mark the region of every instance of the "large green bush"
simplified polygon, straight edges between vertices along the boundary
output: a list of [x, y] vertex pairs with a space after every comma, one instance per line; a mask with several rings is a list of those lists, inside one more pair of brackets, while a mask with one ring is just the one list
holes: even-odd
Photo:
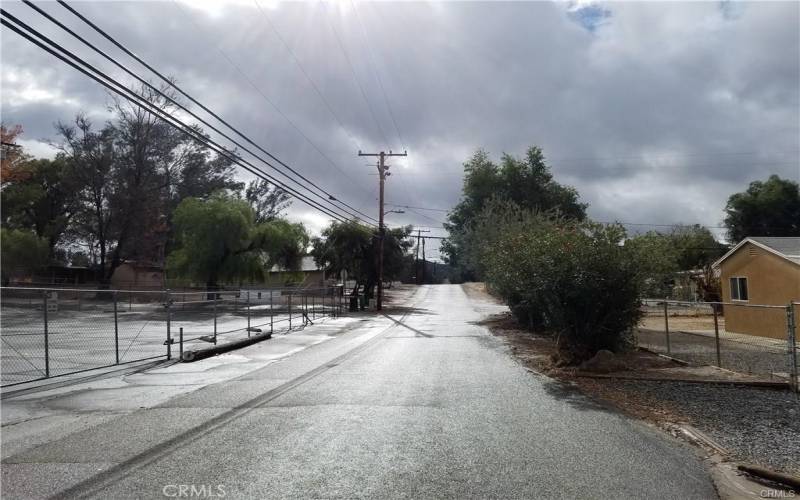
[[620, 244], [626, 235], [620, 226], [610, 226], [572, 221], [520, 211], [507, 222], [494, 229], [499, 236], [484, 251], [486, 277], [488, 282], [507, 303], [519, 321], [532, 329], [552, 333], [564, 354], [572, 361], [586, 359], [601, 349], [619, 350], [628, 340], [630, 333], [640, 318], [640, 299], [641, 279], [636, 256]]

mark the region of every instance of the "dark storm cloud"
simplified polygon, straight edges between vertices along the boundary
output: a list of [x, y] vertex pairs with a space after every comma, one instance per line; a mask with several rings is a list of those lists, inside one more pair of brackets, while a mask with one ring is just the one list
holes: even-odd
[[[603, 3], [357, 3], [355, 11], [352, 2], [271, 4], [260, 0], [261, 6], [323, 94], [324, 103], [254, 3], [79, 3], [75, 6], [256, 140], [330, 191], [370, 214], [375, 212], [377, 179], [356, 150], [409, 149], [409, 162], [394, 161], [386, 199], [398, 204], [448, 209], [457, 201], [461, 186], [461, 163], [479, 146], [498, 158], [502, 153], [523, 154], [528, 145], [542, 145], [558, 179], [576, 186], [596, 219], [659, 223], [697, 222], [718, 226], [727, 195], [773, 173], [798, 180], [800, 141], [800, 41], [797, 3]], [[82, 108], [102, 119], [107, 99], [97, 85], [3, 31], [3, 119], [25, 125], [29, 139], [45, 137], [56, 120], [67, 120]], [[445, 213], [412, 211], [390, 215], [389, 222], [436, 226]], [[7, 9], [57, 35], [22, 4], [5, 3]], [[325, 221], [296, 202], [292, 212], [318, 228]], [[57, 4], [42, 6], [88, 34]], [[335, 164], [320, 155], [297, 128]], [[375, 72], [386, 90], [385, 100]]]

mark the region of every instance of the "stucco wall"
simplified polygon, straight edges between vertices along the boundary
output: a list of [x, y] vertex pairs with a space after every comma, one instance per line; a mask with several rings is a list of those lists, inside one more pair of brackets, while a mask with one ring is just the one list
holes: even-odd
[[[786, 309], [770, 309], [745, 307], [746, 304], [756, 304], [785, 306], [791, 301], [800, 301], [800, 266], [784, 259], [748, 242], [736, 252], [720, 264], [723, 301], [736, 303], [741, 305], [732, 306], [728, 305], [724, 306], [726, 331], [783, 339], [787, 338]], [[731, 300], [730, 277], [747, 277], [748, 300], [740, 302]]]

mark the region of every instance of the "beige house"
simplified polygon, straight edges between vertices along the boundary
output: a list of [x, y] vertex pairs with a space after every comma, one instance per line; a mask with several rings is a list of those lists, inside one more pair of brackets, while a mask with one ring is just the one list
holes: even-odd
[[[772, 309], [747, 306], [760, 305], [786, 306], [791, 302], [800, 302], [800, 237], [751, 237], [743, 240], [712, 265], [720, 274], [723, 302], [733, 304], [724, 306], [725, 328], [728, 332], [741, 333], [773, 338], [785, 339], [787, 335], [787, 321], [785, 309]], [[795, 306], [795, 314], [800, 313], [800, 307]]]
[[267, 283], [272, 285], [283, 286], [295, 286], [307, 288], [324, 286], [325, 274], [324, 270], [317, 266], [312, 256], [302, 256], [300, 268], [294, 271], [285, 269], [277, 265], [270, 269], [268, 273]]

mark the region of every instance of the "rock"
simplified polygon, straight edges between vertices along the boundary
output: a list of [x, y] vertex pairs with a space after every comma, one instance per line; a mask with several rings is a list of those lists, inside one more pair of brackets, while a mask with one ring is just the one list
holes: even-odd
[[600, 350], [590, 359], [582, 363], [578, 368], [582, 371], [597, 373], [610, 373], [620, 371], [624, 371], [629, 369], [625, 362], [617, 357], [613, 352], [606, 350]]

